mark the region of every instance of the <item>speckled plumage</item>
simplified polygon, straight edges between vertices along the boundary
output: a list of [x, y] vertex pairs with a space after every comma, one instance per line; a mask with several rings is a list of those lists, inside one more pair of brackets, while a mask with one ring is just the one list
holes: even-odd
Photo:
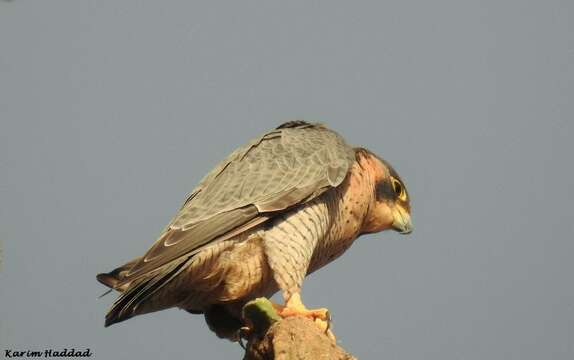
[[392, 218], [384, 218], [372, 213], [380, 207], [375, 191], [377, 184], [389, 177], [389, 171], [384, 163], [366, 150], [352, 148], [337, 134], [323, 126], [301, 122], [290, 122], [254, 140], [235, 151], [204, 178], [188, 198], [178, 213], [146, 254], [109, 273], [97, 276], [100, 281], [122, 293], [106, 317], [107, 325], [141, 314], [175, 306], [196, 313], [207, 312], [214, 305], [223, 306], [229, 314], [238, 317], [240, 308], [246, 301], [282, 290], [286, 298], [300, 291], [304, 277], [341, 255], [361, 233], [379, 231], [391, 226]]

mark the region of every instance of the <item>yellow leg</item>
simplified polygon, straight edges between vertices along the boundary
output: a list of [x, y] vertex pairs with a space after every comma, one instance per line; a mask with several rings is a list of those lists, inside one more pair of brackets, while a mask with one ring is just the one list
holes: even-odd
[[329, 313], [328, 309], [324, 308], [314, 309], [307, 309], [303, 303], [302, 304], [301, 298], [299, 293], [295, 293], [285, 300], [285, 306], [279, 309], [279, 315], [283, 317], [296, 316], [301, 316], [308, 317], [314, 319], [319, 319], [325, 321], [329, 321]]
[[313, 309], [307, 309], [303, 303], [299, 292], [292, 293], [294, 294], [284, 296], [285, 298], [285, 304], [284, 306], [276, 304], [274, 306], [279, 315], [284, 318], [292, 316], [303, 316], [311, 319], [333, 340], [335, 340], [335, 336], [330, 330], [330, 317], [329, 310], [325, 308]]

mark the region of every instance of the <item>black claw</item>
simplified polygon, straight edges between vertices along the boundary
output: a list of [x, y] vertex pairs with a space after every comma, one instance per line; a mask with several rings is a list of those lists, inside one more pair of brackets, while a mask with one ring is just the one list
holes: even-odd
[[238, 338], [238, 342], [239, 344], [242, 348], [242, 349], [246, 351], [247, 350], [245, 345], [244, 342], [243, 338], [241, 336]]
[[332, 318], [330, 313], [331, 312], [327, 311], [327, 327], [325, 331], [325, 334], [329, 334], [328, 333], [331, 327]]
[[244, 340], [249, 338], [251, 334], [251, 329], [245, 325], [238, 330], [238, 342], [243, 349], [246, 350], [246, 346], [244, 342]]

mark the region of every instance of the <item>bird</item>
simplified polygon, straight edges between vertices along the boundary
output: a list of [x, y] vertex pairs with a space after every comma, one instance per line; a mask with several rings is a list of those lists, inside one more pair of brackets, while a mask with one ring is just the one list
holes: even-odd
[[260, 297], [269, 297], [280, 290], [284, 304], [274, 304], [281, 317], [305, 316], [327, 329], [330, 315], [326, 308], [309, 309], [304, 305], [301, 295], [304, 278], [339, 257], [362, 235], [390, 229], [408, 235], [412, 230], [410, 198], [403, 180], [389, 163], [365, 148], [349, 146], [341, 135], [322, 124], [297, 120], [284, 123], [238, 148], [211, 170], [190, 193], [179, 210], [145, 254], [107, 273], [98, 274], [96, 280], [120, 294], [106, 314], [105, 327], [139, 315], [175, 307], [193, 314], [203, 314], [208, 325], [219, 337], [235, 341], [243, 324], [241, 309], [248, 301]]

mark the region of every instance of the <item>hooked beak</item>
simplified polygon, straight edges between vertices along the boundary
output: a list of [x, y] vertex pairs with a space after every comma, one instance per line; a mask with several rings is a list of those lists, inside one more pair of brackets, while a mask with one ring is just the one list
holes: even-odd
[[412, 222], [409, 213], [401, 206], [396, 206], [393, 211], [393, 217], [394, 219], [392, 225], [393, 229], [397, 231], [402, 234], [408, 234], [412, 232], [413, 228]]

